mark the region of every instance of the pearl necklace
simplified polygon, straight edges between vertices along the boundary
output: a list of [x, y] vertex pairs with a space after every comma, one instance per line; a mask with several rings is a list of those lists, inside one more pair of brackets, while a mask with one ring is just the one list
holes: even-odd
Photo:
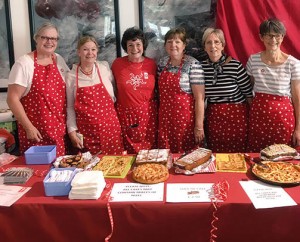
[[82, 67], [80, 67], [80, 70], [84, 75], [89, 76], [93, 73], [93, 68], [89, 71], [87, 71], [87, 72], [82, 69]]

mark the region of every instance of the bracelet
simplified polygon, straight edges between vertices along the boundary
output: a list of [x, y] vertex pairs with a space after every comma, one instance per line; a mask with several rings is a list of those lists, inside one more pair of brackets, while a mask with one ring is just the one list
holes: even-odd
[[195, 127], [194, 129], [198, 131], [204, 131], [202, 130], [204, 129], [200, 128]]

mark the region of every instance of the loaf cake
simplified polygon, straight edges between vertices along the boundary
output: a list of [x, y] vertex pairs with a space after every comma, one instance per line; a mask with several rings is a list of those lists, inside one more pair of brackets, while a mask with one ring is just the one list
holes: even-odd
[[203, 148], [198, 148], [200, 149], [195, 150], [188, 154], [180, 158], [173, 162], [173, 165], [186, 170], [191, 170], [200, 165], [205, 163], [206, 162], [211, 158], [212, 152], [211, 150]]
[[279, 157], [297, 156], [298, 153], [297, 150], [285, 144], [275, 144], [267, 147], [262, 150], [261, 149], [260, 155], [261, 153], [261, 157], [271, 160], [275, 159]]

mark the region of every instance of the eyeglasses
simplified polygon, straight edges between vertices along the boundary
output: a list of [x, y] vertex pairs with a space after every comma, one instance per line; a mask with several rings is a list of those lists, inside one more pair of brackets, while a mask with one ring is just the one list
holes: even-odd
[[272, 40], [270, 39], [276, 38], [274, 39], [279, 40], [284, 36], [280, 34], [265, 34], [264, 37], [265, 35], [268, 39]]
[[218, 46], [219, 45], [221, 44], [221, 41], [217, 40], [213, 41], [208, 41], [204, 44], [210, 45], [214, 45], [213, 44]]
[[59, 37], [51, 37], [43, 36], [39, 36], [42, 40], [47, 41], [57, 42], [59, 39]]

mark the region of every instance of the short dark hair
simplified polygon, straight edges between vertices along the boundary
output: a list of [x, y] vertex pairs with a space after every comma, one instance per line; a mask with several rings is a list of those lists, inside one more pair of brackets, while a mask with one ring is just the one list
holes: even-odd
[[144, 53], [148, 45], [148, 42], [143, 31], [140, 29], [136, 27], [132, 27], [127, 29], [126, 29], [122, 37], [121, 44], [122, 47], [125, 52], [127, 53], [127, 41], [131, 40], [135, 41], [135, 40], [139, 39], [141, 40], [143, 44], [143, 47]]
[[271, 32], [277, 33], [278, 34], [282, 34], [284, 36], [286, 33], [286, 29], [283, 23], [279, 20], [275, 18], [270, 18], [267, 20], [263, 21], [260, 25], [259, 29], [260, 33], [262, 36], [267, 34]]
[[166, 34], [164, 40], [165, 38], [165, 43], [163, 44], [166, 44], [167, 40], [172, 39], [175, 37], [173, 36], [178, 36], [184, 44], [187, 44], [186, 38], [187, 40], [186, 33], [185, 29], [181, 27], [177, 27], [177, 28], [170, 29]]

